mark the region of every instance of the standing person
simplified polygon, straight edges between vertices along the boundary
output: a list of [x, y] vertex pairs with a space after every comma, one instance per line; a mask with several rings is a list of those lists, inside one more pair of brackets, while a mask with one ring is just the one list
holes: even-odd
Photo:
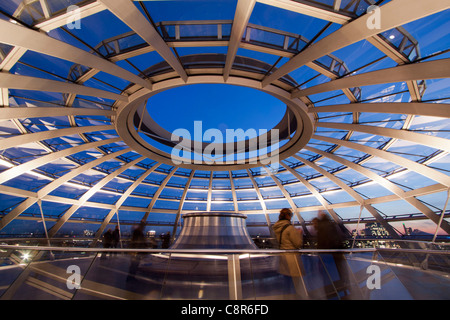
[[[292, 211], [288, 208], [284, 208], [280, 211], [279, 220], [272, 226], [279, 244], [279, 249], [284, 250], [290, 250], [301, 249], [303, 242], [303, 233], [301, 229], [297, 229], [290, 223], [293, 216]], [[303, 264], [299, 253], [295, 252], [289, 253], [291, 252], [281, 253], [279, 259], [279, 270], [280, 274], [291, 278], [293, 282], [297, 295], [301, 298], [304, 299], [308, 298], [308, 294], [306, 288], [302, 275], [304, 272]]]
[[[103, 248], [111, 248], [112, 246], [113, 236], [112, 231], [113, 230], [109, 229], [104, 233], [103, 238]], [[106, 251], [102, 253], [101, 259], [105, 259], [106, 257], [107, 252]]]
[[[327, 214], [323, 212], [319, 212], [318, 217], [313, 219], [313, 225], [317, 233], [317, 249], [343, 249], [345, 237], [340, 227], [329, 218]], [[337, 287], [340, 288], [345, 292], [348, 290], [349, 297], [352, 293], [352, 286], [350, 281], [348, 265], [344, 253], [340, 252], [332, 252], [331, 255], [339, 275], [341, 285]]]
[[162, 236], [162, 248], [165, 249], [166, 249], [170, 247], [170, 232], [168, 232]]
[[144, 232], [145, 228], [145, 222], [141, 222], [133, 231], [131, 240], [130, 245], [131, 248], [138, 248], [136, 249], [146, 248], [146, 241]]
[[[142, 249], [147, 248], [144, 231], [145, 229], [145, 222], [141, 222], [133, 231], [130, 243], [130, 248]], [[139, 265], [142, 258], [145, 253], [141, 252], [137, 252], [132, 255], [129, 268], [129, 272], [128, 279], [134, 279], [136, 273]]]
[[344, 249], [343, 243], [345, 239], [343, 232], [340, 230], [339, 226], [330, 219], [326, 213], [320, 212], [318, 215], [318, 217], [313, 219], [313, 225], [316, 230], [317, 234], [317, 249]]
[[283, 250], [298, 249], [302, 248], [303, 240], [303, 234], [301, 229], [297, 229], [291, 224], [291, 220], [293, 215], [292, 211], [288, 208], [285, 208], [280, 211], [279, 220], [273, 225], [273, 229], [277, 238], [279, 244], [279, 248]]
[[[116, 225], [115, 229], [112, 233], [112, 247], [115, 248], [119, 248], [120, 238], [120, 230], [118, 225]], [[116, 252], [113, 254], [115, 255], [118, 253]]]

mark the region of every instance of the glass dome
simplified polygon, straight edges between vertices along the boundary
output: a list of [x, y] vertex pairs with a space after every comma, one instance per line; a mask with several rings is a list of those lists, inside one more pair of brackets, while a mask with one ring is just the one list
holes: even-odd
[[[445, 1], [337, 1], [226, 0], [216, 1], [10, 0], [0, 2], [0, 120], [0, 236], [44, 236], [44, 219], [49, 237], [86, 236], [100, 237], [108, 225], [120, 224], [123, 233], [143, 219], [157, 234], [168, 231], [179, 235], [182, 214], [207, 211], [236, 212], [247, 215], [247, 228], [251, 236], [270, 236], [270, 225], [277, 221], [280, 209], [287, 207], [295, 211], [294, 220], [308, 234], [312, 220], [321, 211], [347, 227], [350, 236], [355, 229], [361, 234], [365, 224], [378, 222], [390, 237], [448, 235], [450, 231], [450, 216], [447, 210], [450, 184], [449, 163], [450, 35], [450, 12]], [[192, 120], [204, 123], [198, 137]], [[240, 130], [231, 140], [225, 139], [227, 130]], [[187, 151], [182, 158], [174, 159], [174, 152]], [[179, 142], [186, 142], [181, 151]]]

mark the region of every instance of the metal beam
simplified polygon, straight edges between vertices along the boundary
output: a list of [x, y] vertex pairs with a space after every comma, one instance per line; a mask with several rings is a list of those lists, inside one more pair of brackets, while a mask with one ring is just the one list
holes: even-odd
[[[0, 120], [11, 120], [15, 124], [19, 131], [23, 133], [22, 135], [12, 139], [20, 140], [24, 138], [28, 139], [32, 137], [28, 135], [28, 131], [24, 128], [22, 124], [18, 119], [25, 118], [32, 118], [46, 116], [50, 115], [55, 117], [68, 116], [71, 123], [70, 119], [78, 115], [89, 115], [111, 117], [116, 113], [112, 110], [108, 110], [85, 108], [51, 107], [38, 107], [34, 108], [26, 107], [15, 107], [11, 108], [6, 105], [4, 108], [0, 108]], [[57, 130], [53, 131], [47, 131], [47, 133], [34, 133], [34, 139], [38, 139], [43, 140], [43, 136], [63, 133], [64, 131]], [[45, 150], [51, 151], [45, 144], [39, 143]], [[85, 142], [88, 142], [84, 136], [82, 131], [80, 135]], [[97, 130], [101, 130], [102, 128], [98, 126]], [[1, 143], [7, 143], [5, 138], [4, 142]], [[70, 129], [61, 129], [65, 131]]]
[[22, 213], [28, 208], [39, 200], [40, 200], [59, 187], [77, 176], [82, 173], [93, 168], [104, 162], [112, 159], [125, 153], [130, 151], [130, 149], [124, 149], [113, 153], [109, 154], [78, 167], [72, 170], [68, 173], [51, 182], [38, 191], [35, 196], [30, 196], [0, 220], [0, 230], [2, 229]]
[[272, 227], [271, 228], [271, 223], [270, 218], [267, 212], [267, 208], [259, 188], [249, 169], [245, 169], [251, 181], [255, 191], [256, 191], [261, 207], [265, 216], [271, 237], [276, 238], [275, 233]]
[[183, 193], [180, 200], [178, 209], [177, 211], [173, 229], [171, 242], [172, 240], [172, 243], [176, 236], [177, 229], [181, 216], [181, 214], [185, 199], [195, 172], [195, 170], [191, 170], [191, 172], [187, 182], [184, 188]]
[[[9, 90], [6, 88], [0, 88], [0, 107], [3, 106], [2, 110], [9, 109]], [[0, 113], [0, 118], [2, 115], [2, 113]]]
[[92, 246], [100, 239], [104, 230], [109, 223], [115, 213], [119, 214], [119, 210], [122, 205], [125, 201], [137, 187], [141, 184], [143, 180], [157, 168], [161, 164], [157, 163], [154, 165], [140, 176], [132, 185], [128, 187], [126, 191], [124, 192], [120, 198], [115, 204], [115, 208], [113, 209], [107, 214], [98, 230], [97, 231], [94, 237], [95, 239]]
[[58, 15], [39, 23], [33, 26], [45, 32], [49, 32], [50, 31], [66, 25], [71, 21], [75, 18], [80, 19], [87, 17], [100, 12], [106, 10], [106, 8], [101, 2], [95, 1], [85, 5], [81, 7], [75, 12], [71, 11], [67, 11], [66, 13]]
[[11, 50], [5, 58], [0, 63], [0, 70], [6, 72], [6, 71], [10, 71], [14, 66], [27, 51], [27, 49], [26, 48], [18, 47], [17, 46], [11, 49]]
[[93, 126], [73, 127], [64, 129], [50, 130], [38, 132], [33, 133], [23, 134], [0, 140], [0, 151], [8, 148], [15, 147], [25, 144], [59, 137], [63, 136], [67, 136], [89, 132], [109, 130], [113, 130], [116, 128], [112, 125], [105, 125], [101, 126]]
[[[405, 198], [422, 196], [424, 195], [447, 191], [446, 187], [440, 184], [433, 185], [405, 192], [404, 195]], [[38, 199], [37, 193], [24, 190], [3, 185], [0, 185], [0, 193], [26, 198], [33, 198], [36, 202]], [[366, 204], [372, 205], [382, 203], [400, 200], [405, 200], [394, 194], [368, 199], [365, 200]], [[78, 204], [79, 200], [55, 196], [49, 196], [49, 195], [42, 198], [43, 201], [67, 204]], [[111, 210], [115, 209], [115, 205], [87, 201], [84, 205], [85, 207], [106, 209], [107, 210]], [[355, 201], [347, 202], [335, 204], [330, 204], [330, 208], [343, 208], [359, 206], [360, 204]], [[322, 209], [322, 206], [312, 206], [306, 207], [298, 208], [299, 212], [313, 211]], [[119, 209], [138, 212], [145, 212], [146, 208], [140, 208], [128, 206], [123, 206]], [[41, 220], [40, 216], [32, 217], [20, 215], [16, 219], [29, 220]], [[240, 212], [244, 214], [260, 214], [260, 210], [241, 210]], [[162, 209], [161, 213], [177, 214], [177, 209]], [[80, 223], [93, 223], [97, 224], [99, 222], [91, 221], [72, 220], [69, 222]], [[266, 210], [269, 213], [279, 213], [279, 209]], [[56, 222], [56, 219], [48, 218], [47, 220]], [[428, 219], [425, 215], [423, 219]]]
[[437, 60], [425, 62], [402, 65], [394, 67], [350, 76], [334, 80], [292, 93], [292, 98], [296, 98], [325, 92], [360, 86], [364, 86], [389, 83], [404, 82], [402, 81], [421, 80], [445, 78], [450, 77], [450, 58]]
[[104, 72], [140, 85], [151, 90], [151, 83], [109, 61], [101, 58], [71, 45], [53, 38], [43, 33], [26, 28], [0, 19], [0, 42], [28, 49], [37, 52], [73, 62], [89, 67], [97, 69]]
[[15, 119], [30, 118], [41, 117], [50, 115], [54, 117], [69, 116], [89, 115], [98, 116], [104, 116], [109, 117], [115, 115], [115, 112], [111, 110], [94, 109], [84, 108], [76, 108], [54, 107], [35, 107], [37, 108], [24, 107], [2, 108], [0, 106], [0, 120], [8, 120]]
[[186, 83], [188, 77], [182, 65], [155, 28], [141, 13], [132, 1], [102, 0], [98, 0], [101, 2], [115, 15], [126, 24], [135, 32], [158, 52], [161, 56], [178, 74]]
[[316, 59], [362, 40], [369, 38], [385, 31], [407, 23], [433, 14], [448, 9], [450, 6], [447, 1], [437, 0], [424, 1], [394, 0], [380, 7], [380, 14], [382, 18], [382, 24], [380, 29], [374, 28], [368, 28], [368, 19], [372, 17], [370, 14], [366, 14], [348, 23], [330, 35], [320, 40], [297, 55], [263, 80], [262, 85], [264, 87], [285, 75]]
[[[403, 54], [402, 49], [394, 45], [380, 35], [376, 35], [368, 39], [369, 42], [394, 61], [400, 65], [407, 64], [411, 62], [409, 58]], [[417, 80], [412, 81], [407, 81], [407, 85], [409, 90], [412, 101], [421, 101], [421, 94], [418, 85]], [[402, 44], [406, 41], [410, 41], [414, 43], [416, 47], [417, 58], [419, 58], [420, 52], [418, 52], [418, 43], [403, 27], [398, 27], [397, 30], [403, 35]]]
[[111, 138], [113, 139], [102, 140], [89, 143], [55, 152], [42, 156], [38, 158], [21, 164], [6, 170], [0, 173], [0, 184], [10, 180], [28, 171], [34, 170], [38, 167], [56, 160], [60, 158], [68, 156], [76, 153], [103, 145], [117, 142], [122, 140], [119, 138]]
[[[304, 149], [318, 154], [331, 159], [344, 165], [350, 168], [372, 180], [396, 195], [401, 199], [406, 201], [420, 211], [425, 215], [431, 220], [437, 224], [440, 218], [425, 205], [414, 197], [409, 196], [399, 187], [388, 180], [378, 175], [372, 171], [352, 162], [335, 155], [312, 147], [306, 146]], [[445, 224], [441, 226], [443, 230], [450, 234], [450, 224], [444, 220]]]
[[207, 203], [207, 210], [208, 212], [211, 211], [211, 207], [212, 193], [212, 185], [213, 175], [213, 171], [210, 171], [209, 183], [208, 186]]
[[91, 197], [113, 179], [126, 170], [144, 159], [144, 156], [134, 160], [130, 162], [125, 164], [116, 170], [105, 177], [100, 181], [92, 187], [80, 198], [78, 202], [70, 207], [58, 220], [48, 232], [49, 237], [53, 237], [57, 233], [64, 223], [68, 221], [71, 216]]
[[292, 156], [298, 160], [302, 162], [306, 165], [310, 167], [329, 179], [356, 200], [359, 204], [364, 206], [372, 215], [376, 220], [378, 222], [382, 224], [384, 228], [388, 231], [389, 235], [394, 238], [398, 238], [398, 234], [394, 229], [378, 212], [372, 205], [365, 203], [365, 200], [355, 191], [344, 182], [343, 181], [327, 171], [316, 164], [301, 157], [297, 155]]
[[417, 133], [412, 131], [403, 130], [381, 127], [365, 125], [355, 124], [338, 123], [322, 122], [316, 122], [316, 127], [332, 128], [366, 133], [376, 135], [389, 137], [408, 141], [427, 146], [448, 152], [450, 152], [450, 141], [447, 139], [424, 134]]
[[[279, 180], [273, 173], [271, 170], [264, 166], [263, 168], [264, 168], [267, 174], [271, 177], [283, 194], [289, 203], [292, 209], [300, 223], [302, 227], [304, 235], [308, 235], [310, 234], [306, 226], [305, 220], [303, 218], [299, 213], [296, 205], [292, 199], [289, 193], [284, 187]], [[283, 165], [282, 163], [279, 164]]]
[[70, 93], [103, 98], [128, 102], [128, 97], [107, 91], [103, 90], [76, 84], [59, 81], [40, 78], [18, 75], [2, 72], [0, 72], [0, 87], [2, 88], [26, 90], [66, 93]]
[[236, 192], [233, 179], [232, 176], [232, 171], [230, 170], [228, 171], [229, 175], [230, 187], [232, 194], [234, 209], [235, 212], [238, 212], [239, 210], [238, 205]]
[[259, 201], [260, 204], [263, 211], [266, 212], [267, 208], [266, 206], [263, 198], [259, 188], [249, 169], [246, 169], [248, 175], [251, 181], [255, 191], [256, 191]]
[[449, 104], [439, 103], [429, 103], [412, 102], [408, 103], [363, 103], [341, 104], [308, 108], [308, 113], [343, 112], [361, 112], [376, 113], [399, 114], [406, 114], [449, 118], [450, 116], [449, 108], [450, 108]]
[[225, 67], [223, 71], [225, 80], [226, 82], [230, 74], [231, 69], [235, 59], [236, 54], [241, 42], [242, 36], [244, 32], [249, 20], [255, 4], [257, 0], [238, 0], [238, 1], [232, 26], [226, 59]]
[[327, 210], [330, 215], [337, 223], [342, 223], [341, 219], [332, 208], [330, 208], [328, 203], [318, 191], [313, 186], [296, 171], [287, 165], [283, 163], [280, 163], [283, 167], [299, 180], [314, 196], [321, 204], [325, 210]]
[[352, 18], [339, 13], [323, 9], [304, 3], [288, 0], [257, 0], [258, 2], [283, 9], [309, 16], [328, 21], [340, 24], [344, 24], [351, 20]]
[[450, 177], [445, 174], [424, 165], [400, 156], [396, 155], [392, 153], [352, 142], [318, 135], [314, 135], [312, 138], [353, 149], [372, 155], [397, 164], [412, 171], [413, 171], [442, 184], [450, 188]]
[[[167, 175], [161, 183], [157, 190], [153, 196], [151, 201], [142, 219], [143, 221], [147, 221], [148, 217], [152, 210], [159, 196], [173, 175], [176, 171], [175, 167], [174, 167], [171, 172]], [[157, 164], [160, 165], [160, 163]]]

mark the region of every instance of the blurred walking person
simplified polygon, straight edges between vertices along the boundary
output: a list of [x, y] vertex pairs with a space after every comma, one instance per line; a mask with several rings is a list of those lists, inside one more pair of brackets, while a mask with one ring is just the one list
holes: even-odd
[[[113, 236], [112, 231], [113, 230], [109, 229], [104, 233], [103, 238], [103, 248], [111, 248], [112, 246]], [[105, 259], [108, 252], [106, 251], [104, 251], [101, 256], [101, 260]]]
[[[340, 226], [331, 220], [325, 212], [319, 212], [318, 217], [312, 220], [313, 225], [317, 233], [317, 249], [344, 249], [344, 244], [345, 236]], [[332, 252], [330, 253], [335, 265], [340, 279], [337, 283], [336, 288], [345, 292], [348, 298], [352, 296], [352, 286], [349, 274], [349, 268], [344, 253], [340, 252]]]
[[[142, 221], [133, 231], [130, 243], [130, 248], [143, 249], [147, 248], [147, 246], [144, 232], [145, 228], [145, 222]], [[140, 252], [136, 251], [138, 252], [133, 253], [131, 259], [129, 269], [129, 274], [127, 280], [134, 279], [141, 260], [145, 254], [144, 252]]]
[[[112, 248], [119, 248], [120, 238], [121, 238], [120, 234], [120, 230], [118, 225], [116, 225], [115, 229], [112, 233]], [[114, 255], [117, 255], [117, 252], [114, 252]]]

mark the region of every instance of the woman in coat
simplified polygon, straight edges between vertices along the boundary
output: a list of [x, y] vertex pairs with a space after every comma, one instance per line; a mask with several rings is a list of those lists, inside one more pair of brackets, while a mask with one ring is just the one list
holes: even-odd
[[[292, 210], [285, 208], [280, 211], [279, 220], [272, 226], [279, 244], [279, 249], [284, 250], [290, 250], [301, 249], [303, 242], [303, 234], [301, 229], [297, 229], [290, 223], [293, 215]], [[304, 272], [300, 253], [295, 252], [289, 253], [281, 253], [279, 259], [279, 272], [284, 275], [292, 278], [293, 283], [297, 294], [302, 298], [307, 298], [308, 296], [302, 275]]]
[[291, 221], [293, 214], [291, 210], [287, 208], [285, 208], [280, 211], [279, 219], [273, 226], [274, 231], [281, 250], [285, 250], [300, 249], [303, 243], [303, 235], [301, 229], [296, 229], [291, 223]]

